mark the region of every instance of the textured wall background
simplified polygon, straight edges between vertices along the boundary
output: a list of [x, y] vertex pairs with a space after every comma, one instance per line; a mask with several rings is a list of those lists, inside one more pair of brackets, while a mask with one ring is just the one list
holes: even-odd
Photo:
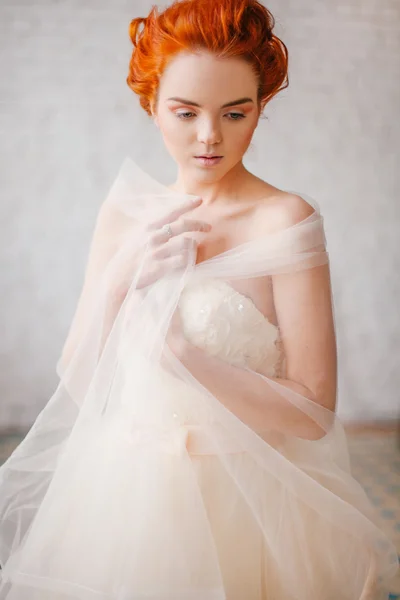
[[[58, 384], [54, 368], [78, 297], [95, 215], [127, 153], [165, 183], [173, 181], [174, 167], [153, 127], [125, 83], [131, 47], [127, 32], [130, 18], [148, 13], [150, 1], [65, 0], [57, 1], [3, 0], [0, 6], [0, 127], [1, 251], [0, 426], [29, 426]], [[291, 51], [290, 87], [270, 104], [245, 161], [252, 170], [275, 185], [311, 195], [318, 201], [324, 214], [332, 267], [340, 359], [339, 412], [344, 419], [383, 419], [399, 416], [399, 373], [400, 293], [398, 240], [400, 229], [398, 149], [400, 122], [399, 56], [400, 4], [398, 0], [364, 1], [304, 0], [271, 0], [268, 5], [276, 16], [277, 30]]]

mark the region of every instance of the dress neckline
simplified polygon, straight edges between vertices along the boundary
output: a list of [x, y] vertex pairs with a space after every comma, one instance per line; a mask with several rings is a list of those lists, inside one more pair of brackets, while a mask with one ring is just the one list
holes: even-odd
[[269, 325], [273, 327], [279, 332], [279, 328], [277, 324], [271, 322], [269, 318], [257, 307], [253, 299], [249, 296], [235, 289], [229, 282], [224, 279], [217, 279], [211, 277], [207, 279], [208, 283], [214, 282], [221, 283], [232, 291], [234, 295], [242, 300], [251, 304], [253, 310], [257, 313], [259, 317]]

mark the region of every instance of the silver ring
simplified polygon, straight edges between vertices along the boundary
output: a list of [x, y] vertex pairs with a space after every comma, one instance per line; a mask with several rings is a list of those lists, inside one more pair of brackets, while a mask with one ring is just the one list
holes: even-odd
[[170, 224], [166, 224], [162, 227], [162, 231], [168, 235], [168, 237], [172, 237], [173, 234], [172, 229]]

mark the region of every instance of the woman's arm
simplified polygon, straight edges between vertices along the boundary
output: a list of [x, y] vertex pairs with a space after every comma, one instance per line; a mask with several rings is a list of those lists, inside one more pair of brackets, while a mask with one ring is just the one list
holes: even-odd
[[[273, 287], [274, 299], [286, 360], [285, 379], [265, 378], [256, 373], [233, 366], [220, 359], [208, 355], [177, 335], [174, 352], [193, 375], [230, 410], [254, 430], [274, 430], [308, 439], [318, 439], [325, 434], [327, 427], [319, 424], [308, 414], [296, 405], [296, 394], [300, 405], [304, 403], [304, 397], [326, 409], [325, 423], [330, 412], [333, 421], [336, 402], [336, 346], [332, 310], [329, 266], [326, 264], [301, 271], [273, 276]], [[308, 217], [311, 207], [300, 198], [295, 198], [289, 205], [291, 211], [287, 217], [287, 226]], [[289, 394], [281, 395], [279, 385], [287, 389]], [[277, 382], [279, 386], [271, 385], [267, 381]], [[291, 402], [285, 395], [291, 396], [295, 403]]]
[[[326, 263], [321, 265], [291, 273], [280, 274], [272, 276], [274, 303], [286, 359], [286, 378], [303, 386], [308, 392], [306, 396], [333, 412], [336, 407], [337, 381], [337, 353], [332, 301], [332, 295], [329, 262], [326, 257]], [[285, 213], [286, 222], [289, 226], [304, 219], [312, 212], [312, 208], [300, 197], [293, 195]], [[307, 250], [309, 252], [326, 252], [325, 246]]]
[[[83, 287], [70, 330], [56, 369], [60, 375], [66, 368], [85, 337], [85, 333], [95, 314], [100, 335], [95, 361], [99, 359], [128, 291], [133, 289], [133, 296], [140, 302], [148, 287], [168, 272], [185, 267], [192, 253], [194, 241], [191, 236], [192, 232], [208, 232], [211, 226], [202, 220], [182, 218], [202, 202], [201, 197], [184, 201], [160, 215], [155, 221], [148, 221], [124, 213], [110, 201], [105, 201], [100, 209], [91, 243], [86, 269]], [[162, 229], [166, 223], [173, 226], [173, 233], [172, 237]], [[130, 309], [134, 319], [134, 310], [131, 304]], [[95, 313], [96, 307], [100, 312]]]
[[309, 390], [304, 386], [294, 381], [270, 377], [266, 380], [254, 371], [248, 371], [232, 365], [218, 358], [208, 355], [202, 350], [184, 341], [180, 347], [172, 350], [195, 378], [223, 404], [241, 420], [254, 430], [259, 432], [266, 431], [276, 431], [306, 439], [318, 439], [324, 436], [327, 428], [320, 425], [310, 416], [293, 404], [276, 389], [269, 384], [268, 380], [278, 383], [285, 388], [306, 398], [313, 399]]

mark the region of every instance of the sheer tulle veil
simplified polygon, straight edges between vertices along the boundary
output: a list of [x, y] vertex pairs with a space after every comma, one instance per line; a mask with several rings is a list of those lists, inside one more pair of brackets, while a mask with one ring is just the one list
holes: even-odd
[[[315, 554], [325, 555], [320, 567], [326, 570], [325, 582], [336, 579], [348, 587], [342, 599], [384, 598], [383, 591], [398, 567], [395, 549], [382, 532], [363, 489], [351, 478], [345, 436], [340, 420], [327, 409], [254, 370], [254, 381], [264, 385], [266, 400], [273, 392], [308, 416], [311, 430], [299, 437], [286, 433], [271, 420], [268, 430], [257, 430], [228, 410], [169, 350], [164, 340], [186, 284], [194, 280], [221, 279], [233, 286], [240, 281], [313, 268], [328, 262], [322, 215], [316, 202], [304, 197], [315, 207], [310, 217], [291, 227], [240, 245], [198, 265], [192, 252], [184, 269], [172, 271], [145, 288], [137, 285], [148, 251], [146, 224], [190, 198], [163, 185], [127, 157], [100, 210], [92, 244], [92, 256], [81, 297], [57, 367], [59, 385], [21, 444], [0, 469], [0, 599], [14, 600], [85, 598], [202, 599], [225, 599], [211, 528], [192, 466], [191, 455], [212, 455], [249, 507], [275, 569], [270, 576], [280, 582], [287, 599], [312, 600], [314, 568], [319, 568]], [[305, 570], [306, 553], [313, 568]]]

